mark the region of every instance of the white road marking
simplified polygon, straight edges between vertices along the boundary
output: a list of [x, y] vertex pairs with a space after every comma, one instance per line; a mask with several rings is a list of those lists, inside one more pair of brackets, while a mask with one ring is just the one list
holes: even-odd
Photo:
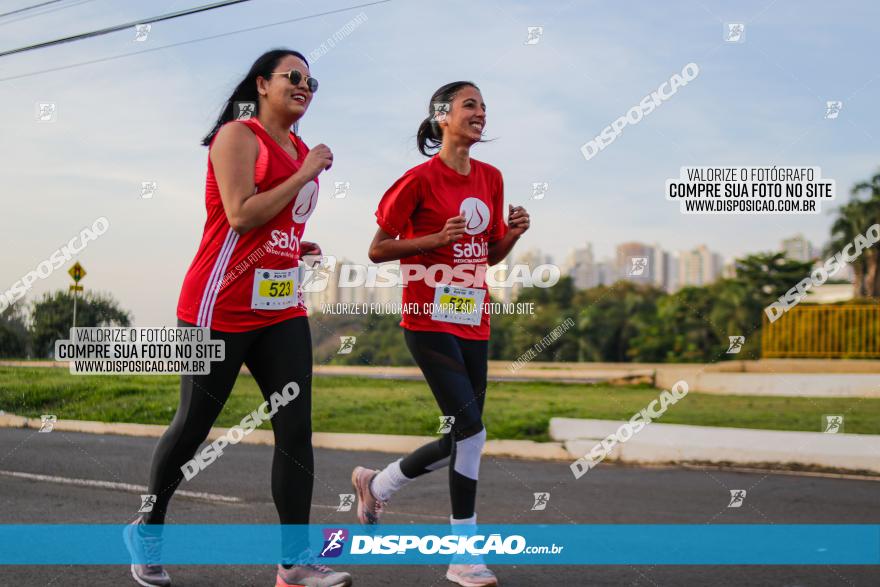
[[[146, 494], [148, 490], [146, 486], [117, 482], [63, 477], [4, 470], [0, 470], [0, 475], [28, 480], [79, 486], [123, 491], [140, 494]], [[182, 490], [177, 490], [175, 495], [208, 501], [227, 503], [243, 503], [241, 498], [203, 492], [197, 492]]]
[[[5, 470], [0, 470], [0, 475], [16, 478], [53, 483], [123, 491], [139, 494], [145, 494], [149, 489], [145, 486], [125, 483], [64, 477]], [[207, 501], [226, 503], [244, 503], [242, 498], [209, 493], [178, 490], [175, 495]], [[389, 510], [385, 510], [390, 513], [416, 518], [448, 520], [448, 516], [426, 514]], [[333, 505], [313, 504], [313, 508], [336, 510], [338, 506]]]
[[682, 463], [668, 468], [675, 468], [680, 467], [685, 469], [694, 470], [710, 469], [729, 472], [751, 473], [769, 475], [781, 475], [837, 479], [867, 481], [872, 481], [876, 482], [880, 481], [880, 476], [827, 472], [778, 469], [774, 469], [742, 466], [728, 466], [712, 464], [705, 464]]

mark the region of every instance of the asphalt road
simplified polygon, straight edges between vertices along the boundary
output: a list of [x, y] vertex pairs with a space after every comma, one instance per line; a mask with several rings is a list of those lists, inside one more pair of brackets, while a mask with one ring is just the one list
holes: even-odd
[[[880, 523], [880, 482], [709, 469], [645, 468], [604, 465], [575, 481], [565, 463], [484, 458], [477, 504], [481, 523], [766, 523]], [[131, 520], [140, 502], [138, 491], [71, 485], [53, 481], [11, 476], [10, 472], [145, 485], [155, 439], [0, 428], [0, 523], [86, 523], [121, 524]], [[880, 566], [552, 566], [495, 566], [503, 586], [585, 585], [680, 586], [684, 585], [757, 586], [880, 585]], [[242, 503], [213, 502], [178, 496], [172, 503], [168, 523], [274, 523], [276, 519], [269, 489], [271, 447], [239, 444], [226, 450], [219, 460], [186, 485], [186, 489], [240, 498]], [[336, 512], [339, 493], [350, 493], [349, 472], [357, 464], [379, 468], [396, 456], [369, 452], [318, 450], [312, 523], [354, 523], [354, 513]], [[60, 566], [0, 567], [0, 585], [134, 585], [125, 566]], [[383, 519], [389, 523], [444, 523], [449, 513], [445, 474], [441, 472], [421, 478], [398, 495]], [[221, 585], [274, 585], [274, 569], [267, 566], [169, 566], [174, 586]], [[358, 587], [395, 585], [448, 586], [442, 566], [349, 566]], [[551, 490], [550, 506], [545, 511], [531, 511], [534, 492]], [[741, 508], [727, 508], [730, 489], [747, 489], [747, 498]]]

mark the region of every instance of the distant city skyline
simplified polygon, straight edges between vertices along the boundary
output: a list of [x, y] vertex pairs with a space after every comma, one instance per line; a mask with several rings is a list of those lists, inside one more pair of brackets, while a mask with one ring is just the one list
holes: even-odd
[[[587, 289], [601, 285], [609, 285], [620, 279], [638, 283], [651, 284], [668, 292], [674, 292], [685, 286], [703, 286], [725, 277], [735, 277], [735, 260], [753, 254], [784, 252], [789, 259], [805, 262], [819, 262], [821, 255], [821, 250], [799, 233], [782, 239], [776, 249], [748, 251], [740, 255], [725, 257], [702, 244], [690, 249], [673, 250], [665, 248], [659, 243], [648, 244], [636, 241], [629, 241], [613, 245], [616, 255], [597, 259], [594, 253], [593, 243], [587, 242], [584, 246], [571, 249], [558, 264], [563, 274], [571, 277], [575, 288]], [[515, 263], [531, 263], [536, 261], [557, 264], [553, 256], [533, 247], [514, 255]], [[839, 279], [853, 280], [852, 267], [847, 266]]]
[[[501, 264], [525, 264], [532, 268], [545, 264], [559, 266], [561, 276], [571, 276], [575, 289], [581, 290], [614, 283], [620, 280], [652, 285], [672, 294], [685, 286], [706, 286], [722, 278], [735, 278], [734, 260], [745, 255], [726, 259], [703, 244], [688, 250], [666, 250], [658, 243], [648, 244], [635, 241], [628, 241], [616, 245], [617, 257], [598, 260], [594, 257], [592, 242], [571, 250], [561, 261], [535, 247], [512, 253]], [[401, 301], [401, 287], [338, 287], [342, 267], [353, 264], [348, 258], [336, 259], [333, 270], [327, 274], [327, 285], [319, 291], [305, 294], [305, 301], [313, 312], [320, 312], [323, 306], [338, 304], [374, 304], [378, 307]], [[821, 262], [818, 250], [800, 233], [781, 240], [778, 249], [773, 251], [754, 251], [746, 254], [784, 252], [791, 260]], [[489, 287], [493, 298], [502, 302], [515, 301], [522, 290], [522, 285], [511, 287]], [[829, 287], [827, 292], [818, 292], [812, 297], [824, 301], [850, 298], [847, 291]], [[847, 266], [838, 279], [853, 279], [852, 267]], [[345, 273], [349, 281], [359, 270], [348, 268]], [[501, 271], [498, 275], [502, 280], [509, 272]]]

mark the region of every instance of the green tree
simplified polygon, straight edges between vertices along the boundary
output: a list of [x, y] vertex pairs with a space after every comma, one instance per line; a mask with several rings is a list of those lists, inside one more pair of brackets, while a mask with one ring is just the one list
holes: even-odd
[[0, 357], [7, 358], [25, 358], [29, 353], [30, 339], [26, 324], [25, 303], [16, 303], [4, 309], [0, 314]]
[[[489, 347], [488, 351], [490, 360], [515, 360], [514, 351], [514, 344], [512, 340], [512, 336], [515, 329], [517, 329], [519, 320], [525, 317], [509, 314], [500, 314], [491, 318], [491, 331], [489, 341]], [[500, 300], [492, 299], [493, 302], [501, 303]]]
[[[31, 329], [30, 330], [34, 355], [40, 357], [49, 357], [54, 350], [55, 340], [68, 338], [73, 319], [73, 296], [68, 292], [59, 290], [54, 292], [47, 292], [33, 304]], [[87, 292], [77, 298], [77, 327], [126, 326], [131, 325], [131, 314], [121, 308], [119, 304], [110, 294]]]
[[[415, 365], [405, 343], [403, 330], [399, 325], [400, 315], [370, 314], [365, 316], [328, 316], [316, 315], [310, 318], [315, 361], [316, 364], [356, 365], [375, 366]], [[352, 337], [356, 339], [350, 353], [338, 354], [341, 347], [341, 337]]]
[[743, 360], [760, 359], [760, 327], [764, 307], [773, 300], [761, 291], [762, 286], [751, 284], [745, 279], [722, 279], [710, 286], [710, 294], [714, 302], [708, 316], [716, 330], [719, 340], [719, 346], [724, 348], [725, 353], [731, 336], [744, 336], [745, 340], [739, 354], [723, 355], [721, 358]]
[[[708, 288], [688, 286], [671, 295], [663, 296], [657, 303], [657, 312], [642, 331], [652, 332], [651, 325], [656, 334], [653, 344], [644, 344], [642, 333], [633, 340], [634, 353], [644, 346], [651, 352], [651, 356], [634, 355], [642, 360], [648, 359], [681, 362], [701, 362], [718, 360], [720, 341], [718, 333], [710, 318], [710, 314], [714, 301]], [[661, 354], [665, 348], [665, 354]]]
[[745, 343], [739, 354], [723, 355], [723, 359], [756, 359], [760, 357], [762, 316], [765, 308], [811, 273], [812, 263], [788, 259], [783, 252], [753, 254], [736, 260], [736, 278], [717, 281], [706, 289], [714, 301], [707, 316], [714, 326], [719, 345], [725, 352], [729, 342], [728, 336], [738, 335], [745, 336]]
[[644, 360], [645, 355], [639, 352], [634, 340], [640, 335], [656, 315], [657, 301], [664, 295], [661, 290], [648, 286], [624, 281], [620, 281], [612, 286], [602, 286], [578, 292], [575, 296], [573, 307], [581, 308], [578, 321], [580, 337], [579, 361], [603, 361], [626, 362], [634, 360]]
[[529, 349], [537, 348], [539, 354], [531, 360], [540, 361], [577, 361], [579, 343], [577, 328], [569, 328], [555, 340], [549, 341], [534, 347], [541, 341], [564, 323], [569, 318], [576, 319], [576, 313], [572, 303], [575, 292], [571, 277], [564, 276], [553, 287], [547, 288], [532, 287], [523, 289], [517, 299], [516, 303], [533, 303], [534, 314], [520, 315], [501, 315], [492, 317], [492, 332], [490, 338], [490, 357], [494, 359], [507, 360], [515, 360]]
[[812, 268], [812, 263], [798, 261], [787, 258], [783, 252], [761, 253], [750, 255], [736, 261], [736, 281], [743, 284], [745, 299], [750, 299], [757, 305], [764, 307], [786, 292], [809, 274]]

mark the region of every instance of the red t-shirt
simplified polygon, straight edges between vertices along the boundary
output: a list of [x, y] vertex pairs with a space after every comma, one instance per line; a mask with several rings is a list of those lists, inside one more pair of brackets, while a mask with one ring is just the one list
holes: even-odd
[[[508, 228], [504, 221], [503, 182], [501, 172], [491, 165], [472, 159], [469, 175], [463, 175], [449, 167], [436, 155], [427, 161], [407, 171], [383, 196], [376, 212], [378, 226], [391, 236], [409, 239], [440, 232], [448, 219], [463, 213], [466, 218], [466, 234], [456, 242], [414, 256], [401, 259], [401, 266], [418, 265], [428, 268], [435, 265], [444, 265], [453, 269], [464, 264], [472, 269], [471, 273], [485, 271], [488, 258], [488, 245], [502, 239]], [[431, 305], [437, 299], [435, 288], [422, 278], [405, 282], [402, 298], [403, 306], [401, 326], [410, 330], [445, 332], [467, 339], [488, 340], [490, 329], [488, 288], [484, 279], [472, 280], [468, 286], [486, 291], [479, 324], [462, 324], [432, 319]], [[467, 284], [468, 280], [436, 270], [429, 280], [441, 284]]]
[[[184, 280], [177, 309], [177, 317], [190, 323], [224, 332], [244, 332], [307, 314], [301, 295], [291, 277], [299, 272], [300, 244], [308, 218], [314, 210], [318, 199], [318, 183], [316, 179], [306, 184], [295, 197], [270, 221], [241, 235], [232, 230], [227, 218], [209, 155], [206, 184], [206, 205], [207, 217], [201, 242]], [[256, 118], [226, 124], [245, 124], [258, 138], [260, 151], [255, 167], [256, 193], [270, 190], [286, 180], [300, 168], [309, 148], [292, 132], [290, 136], [297, 150], [298, 159], [294, 160], [278, 143], [271, 138]]]

